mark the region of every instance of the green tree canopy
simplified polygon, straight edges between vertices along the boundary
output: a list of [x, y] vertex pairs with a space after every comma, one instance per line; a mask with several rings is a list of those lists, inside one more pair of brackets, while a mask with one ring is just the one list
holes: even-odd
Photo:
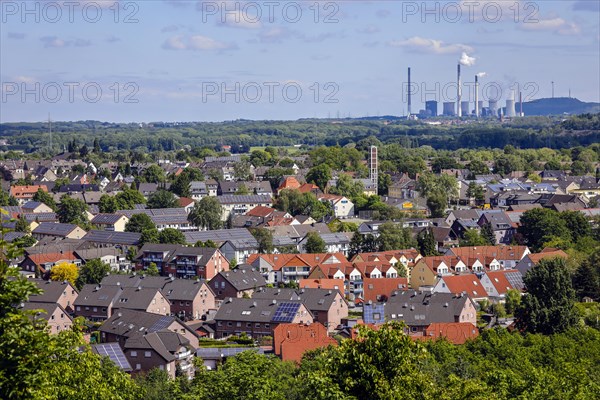
[[174, 194], [169, 191], [161, 189], [153, 193], [149, 198], [147, 204], [149, 209], [170, 208], [175, 208], [179, 207], [179, 202], [177, 198]]
[[135, 214], [131, 216], [131, 217], [125, 226], [125, 232], [135, 232], [140, 233], [145, 230], [152, 229], [156, 229], [156, 226], [152, 220], [150, 216], [144, 213], [138, 213], [140, 214]]
[[77, 279], [76, 284], [77, 288], [81, 289], [85, 284], [99, 284], [105, 276], [107, 276], [111, 270], [110, 265], [103, 262], [99, 259], [93, 259], [87, 261], [84, 265], [80, 267], [79, 275]]
[[308, 232], [305, 247], [306, 252], [311, 254], [324, 253], [326, 252], [326, 245], [324, 241], [317, 232]]
[[159, 232], [158, 237], [158, 242], [164, 244], [177, 244], [186, 245], [186, 239], [184, 233], [174, 228], [166, 228]]
[[552, 259], [543, 259], [529, 271], [524, 278], [524, 282], [527, 292], [523, 298], [521, 304], [516, 310], [517, 326], [528, 332], [535, 333], [552, 334], [565, 331], [576, 323], [576, 314], [574, 310], [575, 292], [572, 287], [571, 278], [563, 258], [554, 258]]
[[221, 229], [223, 225], [222, 216], [223, 211], [220, 202], [214, 197], [209, 196], [203, 198], [195, 204], [188, 217], [188, 220], [194, 225], [202, 229], [211, 230]]

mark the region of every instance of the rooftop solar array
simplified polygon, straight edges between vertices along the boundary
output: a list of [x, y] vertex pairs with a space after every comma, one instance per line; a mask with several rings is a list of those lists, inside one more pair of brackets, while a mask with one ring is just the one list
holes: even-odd
[[159, 331], [160, 330], [165, 329], [173, 322], [173, 318], [168, 316], [165, 316], [161, 318], [148, 330], [151, 332]]
[[524, 288], [524, 285], [521, 272], [517, 270], [515, 271], [506, 272], [505, 275], [506, 278], [514, 289], [521, 290]]
[[92, 345], [93, 347], [98, 354], [102, 356], [108, 356], [112, 362], [116, 364], [120, 368], [125, 371], [133, 370], [125, 355], [120, 347], [118, 343], [104, 343]]
[[374, 305], [365, 304], [363, 311], [363, 319], [366, 324], [379, 324], [384, 322], [384, 304], [372, 304]]
[[291, 323], [294, 319], [300, 307], [301, 303], [289, 303], [285, 302], [280, 304], [275, 312], [275, 314], [272, 319], [273, 322], [286, 323]]
[[204, 241], [211, 240], [214, 242], [221, 243], [227, 241], [232, 241], [247, 242], [256, 245], [258, 244], [256, 240], [248, 230], [243, 228], [236, 229], [226, 229], [206, 231], [202, 231], [184, 232], [187, 243], [195, 243], [199, 241]]
[[91, 230], [85, 235], [83, 239], [87, 241], [104, 243], [127, 244], [134, 245], [139, 243], [141, 235], [140, 233], [130, 232], [116, 232], [96, 230]]

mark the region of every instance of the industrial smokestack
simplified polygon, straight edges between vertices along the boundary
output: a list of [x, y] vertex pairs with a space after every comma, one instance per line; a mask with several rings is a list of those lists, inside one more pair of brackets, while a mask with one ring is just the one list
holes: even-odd
[[523, 106], [522, 92], [520, 92], [519, 95], [520, 111], [520, 117], [524, 117]]
[[408, 71], [408, 116], [410, 117], [412, 113], [411, 106], [411, 69], [409, 66]]
[[479, 86], [478, 75], [476, 75], [475, 78], [475, 117], [478, 118], [479, 118], [479, 112], [480, 114], [479, 105], [479, 93], [478, 95], [479, 90]]
[[460, 118], [462, 116], [461, 103], [462, 98], [461, 81], [461, 64], [459, 63], [457, 67], [457, 87], [458, 85], [457, 92], [457, 116]]

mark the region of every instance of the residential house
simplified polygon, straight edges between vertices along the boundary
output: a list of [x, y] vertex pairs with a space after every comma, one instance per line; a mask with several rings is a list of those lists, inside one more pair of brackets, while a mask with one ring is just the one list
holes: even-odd
[[394, 292], [402, 290], [408, 290], [408, 279], [400, 277], [392, 278], [387, 278], [384, 277], [380, 278], [363, 278], [363, 302], [386, 302]]
[[97, 214], [91, 221], [92, 224], [97, 226], [101, 230], [117, 232], [124, 232], [126, 224], [130, 220], [126, 216], [117, 214]]
[[189, 279], [197, 277], [208, 280], [212, 279], [218, 272], [229, 270], [229, 263], [225, 257], [219, 249], [200, 247], [189, 247], [173, 244], [145, 244], [141, 249], [136, 258], [136, 270], [147, 270], [151, 263], [155, 263], [159, 271], [164, 277], [169, 275]]
[[338, 341], [328, 336], [328, 330], [321, 324], [290, 324], [282, 323], [273, 329], [273, 343], [274, 353], [284, 361], [293, 361], [299, 364], [302, 359], [303, 354], [308, 351], [338, 345]]
[[228, 260], [236, 260], [238, 265], [245, 263], [250, 255], [258, 253], [258, 243], [252, 234], [246, 228], [236, 228], [234, 229], [225, 229], [206, 231], [185, 232], [186, 242], [191, 245], [195, 245], [198, 242], [206, 242], [210, 240], [218, 245], [220, 250]]
[[113, 307], [114, 311], [121, 309], [127, 309], [165, 315], [171, 315], [171, 309], [170, 302], [163, 293], [161, 289], [141, 286], [135, 288], [130, 287], [122, 288], [119, 296]]
[[40, 188], [43, 192], [48, 192], [48, 189], [46, 185], [28, 185], [24, 186], [14, 185], [16, 186], [11, 186], [10, 191], [10, 195], [19, 201], [20, 204], [23, 204], [31, 200]]
[[33, 303], [38, 303], [57, 304], [64, 310], [69, 313], [73, 313], [74, 309], [74, 303], [78, 296], [78, 292], [73, 285], [66, 281], [59, 282], [59, 281], [42, 280], [38, 279], [31, 279], [43, 293], [37, 294], [33, 294], [29, 296], [29, 301]]
[[323, 278], [319, 279], [301, 279], [299, 282], [299, 289], [308, 288], [312, 288], [332, 290], [338, 290], [343, 296], [345, 291], [344, 288], [344, 279]]
[[215, 338], [224, 338], [234, 335], [240, 335], [244, 333], [253, 338], [260, 338], [266, 336], [273, 336], [273, 330], [279, 323], [293, 323], [297, 324], [301, 323], [308, 324], [313, 323], [313, 317], [308, 308], [299, 301], [283, 301], [263, 299], [228, 298], [221, 305], [214, 317], [216, 324]]
[[516, 227], [513, 225], [511, 220], [504, 211], [489, 211], [482, 214], [477, 223], [481, 228], [486, 224], [490, 224], [495, 237], [496, 244], [510, 244], [516, 231]]
[[208, 314], [210, 310], [216, 310], [216, 305], [215, 294], [206, 281], [185, 279], [172, 279], [166, 283], [162, 290], [164, 294], [171, 304], [171, 313], [184, 321], [199, 320]]
[[[338, 233], [327, 233], [319, 235], [325, 244], [325, 249], [327, 253], [343, 253], [346, 257], [350, 250], [350, 244], [352, 236], [352, 233], [346, 232], [340, 232]], [[301, 253], [306, 253], [306, 244], [308, 240], [308, 234], [299, 242], [298, 247]]]
[[522, 292], [524, 288], [523, 277], [518, 270], [501, 270], [499, 271], [486, 271], [480, 278], [481, 283], [484, 287], [489, 296], [490, 300], [501, 302], [504, 302], [507, 290], [515, 290]]
[[34, 302], [28, 301], [28, 302], [23, 303], [22, 311], [36, 311], [35, 315], [32, 316], [33, 319], [42, 319], [47, 322], [50, 335], [51, 334], [57, 334], [63, 331], [67, 331], [71, 329], [73, 324], [73, 321], [68, 312], [58, 303], [50, 303]]
[[546, 249], [539, 253], [528, 254], [519, 261], [515, 267], [519, 271], [524, 278], [528, 271], [536, 265], [542, 260], [546, 260], [556, 258], [561, 258], [566, 260], [568, 258], [568, 254], [561, 250], [557, 249]]
[[74, 224], [53, 223], [43, 222], [38, 225], [32, 232], [33, 237], [39, 240], [46, 238], [75, 239], [82, 239], [86, 235], [86, 231], [85, 231], [78, 226]]
[[449, 275], [440, 277], [433, 289], [433, 293], [447, 293], [456, 294], [465, 293], [472, 299], [476, 301], [488, 299], [488, 294], [481, 282], [476, 274], [465, 274], [461, 275]]
[[272, 207], [273, 203], [272, 197], [268, 195], [224, 195], [222, 196], [218, 196], [217, 198], [222, 207], [222, 220], [226, 222], [230, 215], [242, 215], [246, 213], [257, 206], [261, 206]]
[[477, 316], [475, 303], [469, 296], [462, 294], [440, 293], [436, 293], [408, 290], [410, 291], [399, 291], [394, 294], [384, 306], [386, 321], [404, 321], [408, 328], [410, 334], [416, 334], [420, 332], [426, 333], [428, 327], [435, 323], [469, 323], [476, 327]]
[[27, 271], [34, 272], [42, 276], [46, 276], [56, 264], [71, 263], [78, 266], [81, 265], [81, 260], [71, 251], [67, 251], [55, 252], [49, 249], [48, 253], [43, 252], [32, 254], [27, 254], [24, 259], [19, 265], [20, 269]]
[[209, 285], [215, 294], [216, 299], [221, 300], [230, 297], [234, 297], [238, 298], [245, 297], [251, 297], [256, 290], [266, 286], [265, 277], [256, 270], [250, 265], [242, 265], [232, 270], [220, 272], [210, 280]]
[[482, 246], [462, 247], [452, 248], [447, 251], [445, 255], [451, 255], [465, 259], [473, 258], [484, 259], [496, 259], [504, 269], [510, 269], [515, 268], [518, 262], [530, 252], [527, 246], [520, 246], [500, 245], [498, 246]]
[[442, 338], [455, 345], [461, 345], [468, 341], [477, 338], [479, 335], [479, 329], [471, 323], [467, 322], [445, 322], [443, 323], [433, 323], [426, 327], [424, 331], [420, 332], [411, 332], [410, 337], [416, 340], [432, 340], [434, 341]]
[[114, 247], [120, 249], [125, 253], [131, 248], [137, 248], [140, 243], [141, 237], [141, 233], [129, 232], [117, 232], [107, 231], [91, 230], [82, 238], [85, 242], [98, 247]]
[[115, 214], [123, 215], [130, 219], [133, 215], [140, 214], [147, 214], [156, 226], [159, 232], [167, 228], [173, 228], [185, 232], [198, 230], [195, 226], [188, 221], [188, 214], [185, 208], [178, 207], [177, 208], [153, 209], [118, 210]]
[[81, 316], [92, 321], [102, 321], [110, 318], [113, 314], [114, 309], [123, 289], [119, 286], [114, 286], [94, 285], [88, 284], [83, 287], [74, 303], [75, 316]]
[[189, 340], [184, 336], [178, 333], [165, 330], [161, 330], [149, 333], [137, 333], [127, 338], [122, 347], [123, 351], [132, 367], [132, 374], [145, 373], [157, 368], [166, 372], [170, 378], [175, 379], [177, 369], [189, 379], [194, 377], [194, 368], [193, 364], [194, 352]]
[[353, 217], [355, 213], [354, 210], [354, 206], [353, 202], [344, 196], [335, 195], [329, 194], [325, 194], [318, 197], [319, 200], [330, 204], [334, 212], [334, 216], [337, 218], [344, 218]]
[[198, 345], [198, 337], [196, 333], [175, 317], [142, 312], [124, 309], [115, 314], [103, 323], [99, 330], [102, 342], [117, 343], [123, 350], [129, 362], [133, 368], [133, 373], [146, 372], [154, 368], [164, 369], [173, 379], [177, 366], [184, 373], [191, 377], [193, 373], [192, 361], [194, 352]]
[[[329, 265], [350, 264], [343, 253], [335, 253], [329, 254], [326, 253], [322, 254], [259, 254], [253, 255], [248, 258], [248, 262], [264, 276], [268, 284], [276, 284], [280, 282], [300, 281], [302, 279], [308, 278], [310, 273], [313, 268], [319, 265], [327, 266]], [[314, 279], [325, 278], [329, 276], [322, 276], [314, 277]]]
[[50, 207], [45, 204], [41, 202], [33, 201], [27, 201], [21, 208], [24, 214], [25, 213], [53, 213], [53, 211]]

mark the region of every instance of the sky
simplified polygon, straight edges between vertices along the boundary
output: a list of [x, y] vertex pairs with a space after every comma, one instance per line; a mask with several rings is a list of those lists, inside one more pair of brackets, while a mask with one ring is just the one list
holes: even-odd
[[0, 0], [0, 122], [66, 121], [87, 120], [122, 122], [260, 120], [397, 115], [407, 114], [407, 67], [412, 68], [412, 112], [424, 108], [424, 100], [456, 101], [457, 64], [462, 61], [463, 100], [473, 100], [475, 75], [480, 74], [480, 101], [498, 97], [501, 103], [522, 93], [524, 101], [552, 96], [553, 81], [555, 97], [573, 96], [583, 101], [600, 102], [600, 0], [527, 1], [523, 0], [497, 1], [235, 1], [121, 0], [27, 1]]

